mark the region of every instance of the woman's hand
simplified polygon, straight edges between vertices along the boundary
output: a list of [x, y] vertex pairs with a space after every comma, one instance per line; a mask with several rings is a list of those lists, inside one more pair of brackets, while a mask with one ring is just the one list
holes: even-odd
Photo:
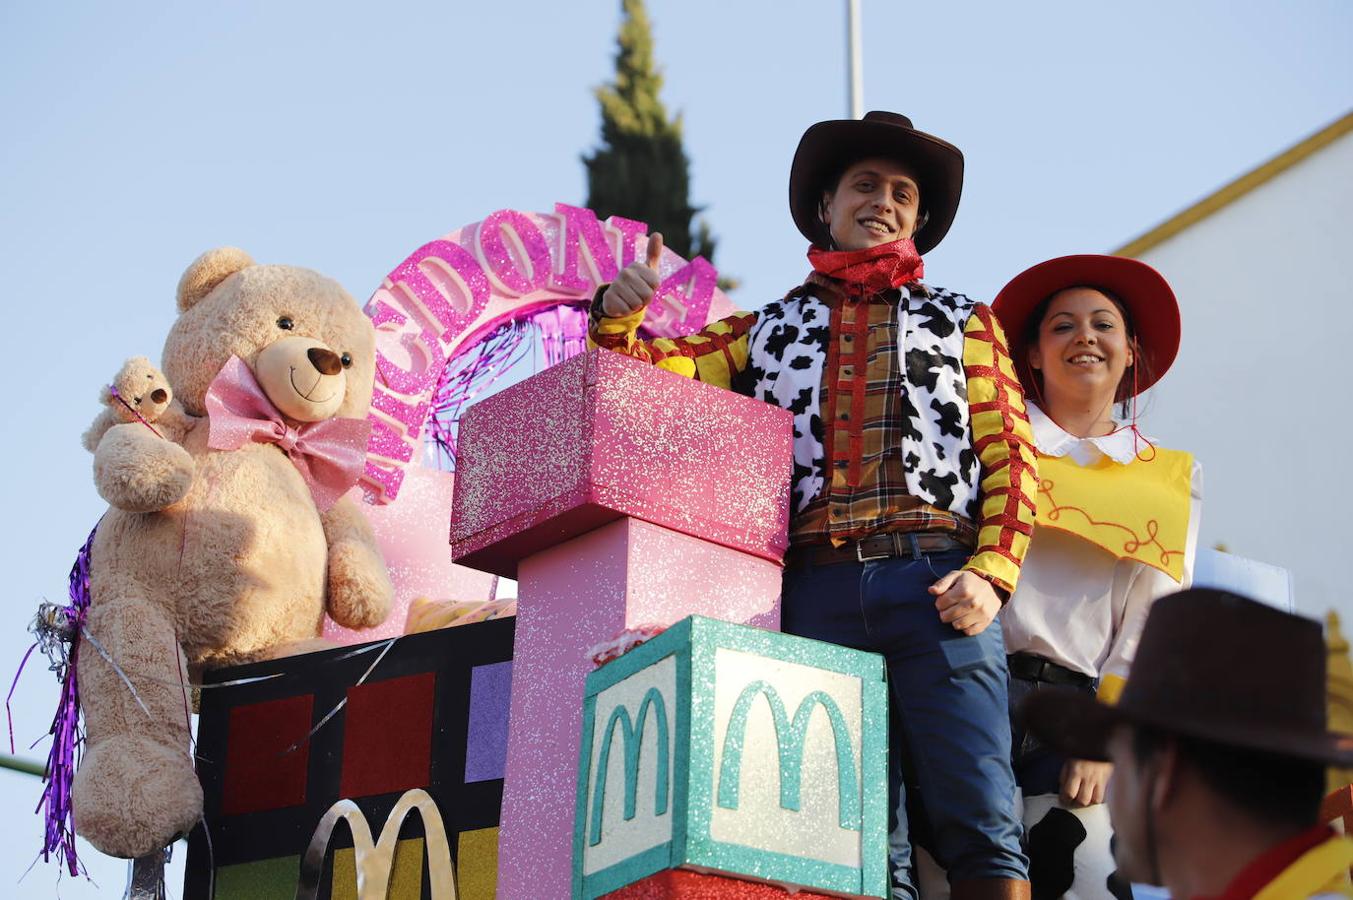
[[1106, 785], [1112, 772], [1112, 763], [1070, 759], [1064, 764], [1061, 774], [1061, 785], [1060, 794], [1063, 801], [1072, 807], [1084, 807], [1104, 802]]
[[663, 246], [662, 234], [656, 232], [649, 237], [645, 262], [636, 261], [627, 266], [607, 288], [602, 296], [601, 311], [607, 317], [618, 318], [631, 314], [646, 306], [653, 298], [660, 282], [657, 270]]

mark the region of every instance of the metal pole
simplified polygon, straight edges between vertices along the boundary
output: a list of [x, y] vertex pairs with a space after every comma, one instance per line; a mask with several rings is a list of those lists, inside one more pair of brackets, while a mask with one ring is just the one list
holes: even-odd
[[16, 756], [0, 753], [0, 768], [7, 769], [40, 777], [45, 774], [45, 764]]
[[862, 118], [864, 113], [863, 97], [862, 47], [860, 17], [860, 0], [847, 0], [848, 15], [847, 42], [848, 68], [849, 75], [848, 92], [849, 115], [856, 119]]

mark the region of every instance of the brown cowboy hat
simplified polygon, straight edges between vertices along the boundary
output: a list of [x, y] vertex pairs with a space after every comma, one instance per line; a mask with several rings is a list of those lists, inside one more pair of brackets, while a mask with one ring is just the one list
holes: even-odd
[[1026, 337], [1030, 318], [1041, 303], [1059, 291], [1074, 287], [1096, 288], [1113, 294], [1127, 309], [1134, 335], [1148, 365], [1139, 368], [1140, 375], [1135, 380], [1135, 393], [1141, 393], [1160, 380], [1176, 358], [1181, 338], [1180, 314], [1176, 298], [1167, 281], [1152, 267], [1138, 260], [1110, 255], [1082, 254], [1059, 257], [1037, 264], [1014, 277], [997, 295], [992, 306], [1005, 332], [1020, 381], [1027, 388], [1033, 384]]
[[835, 185], [828, 183], [856, 161], [873, 157], [894, 159], [914, 169], [920, 191], [921, 208], [929, 218], [913, 239], [921, 255], [938, 245], [951, 226], [959, 203], [963, 178], [963, 155], [956, 147], [936, 137], [914, 129], [910, 118], [893, 112], [871, 111], [861, 119], [822, 121], [810, 127], [802, 137], [792, 162], [789, 185], [789, 201], [794, 222], [802, 234], [812, 243], [825, 244], [826, 228], [818, 216], [823, 191]]
[[1345, 766], [1353, 764], [1353, 737], [1326, 731], [1326, 650], [1320, 624], [1218, 589], [1195, 588], [1167, 596], [1152, 604], [1126, 684], [1116, 706], [1105, 705], [1083, 692], [1047, 691], [1030, 696], [1020, 709], [1029, 730], [1041, 740], [1072, 758], [1105, 760], [1107, 739], [1116, 724], [1140, 725], [1217, 744], [1320, 763]]

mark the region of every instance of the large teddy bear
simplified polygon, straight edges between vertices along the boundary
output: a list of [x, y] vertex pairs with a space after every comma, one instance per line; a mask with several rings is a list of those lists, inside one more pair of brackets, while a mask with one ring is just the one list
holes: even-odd
[[314, 272], [289, 266], [257, 265], [241, 250], [226, 248], [207, 252], [188, 268], [177, 289], [179, 315], [163, 348], [162, 367], [190, 427], [174, 441], [138, 421], [109, 427], [95, 449], [95, 484], [112, 507], [100, 522], [92, 544], [88, 641], [79, 654], [78, 677], [88, 739], [72, 791], [76, 830], [105, 854], [130, 858], [148, 855], [192, 828], [202, 814], [202, 795], [189, 749], [188, 682], [199, 670], [316, 648], [324, 613], [353, 628], [378, 625], [389, 612], [394, 590], [372, 532], [357, 504], [343, 494], [361, 470], [375, 366], [374, 326], [340, 285]]

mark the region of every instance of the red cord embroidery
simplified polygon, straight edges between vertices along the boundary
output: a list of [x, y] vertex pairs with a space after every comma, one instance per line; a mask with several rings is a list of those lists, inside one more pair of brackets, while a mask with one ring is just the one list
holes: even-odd
[[985, 412], [1000, 412], [1002, 419], [1002, 433], [986, 436], [974, 442], [974, 452], [979, 454], [993, 442], [1004, 442], [1008, 449], [1007, 456], [986, 468], [987, 476], [1009, 467], [1009, 486], [986, 491], [985, 497], [1005, 496], [1004, 509], [999, 513], [983, 516], [982, 528], [995, 525], [999, 527], [998, 545], [980, 545], [978, 552], [994, 552], [1018, 566], [1022, 561], [1011, 550], [1015, 534], [1032, 534], [1032, 522], [1021, 520], [1020, 513], [1021, 504], [1032, 513], [1036, 508], [1025, 487], [1028, 479], [1034, 475], [1034, 468], [1021, 453], [1022, 447], [1033, 457], [1033, 445], [1015, 432], [1015, 419], [1027, 422], [1027, 414], [1014, 408], [1012, 397], [1023, 398], [1022, 388], [1018, 381], [1001, 371], [1000, 360], [1010, 352], [998, 335], [990, 309], [980, 303], [973, 312], [982, 327], [966, 334], [966, 338], [986, 340], [992, 348], [990, 365], [965, 365], [967, 378], [984, 377], [992, 380], [996, 395], [995, 400], [969, 405], [970, 416]]

